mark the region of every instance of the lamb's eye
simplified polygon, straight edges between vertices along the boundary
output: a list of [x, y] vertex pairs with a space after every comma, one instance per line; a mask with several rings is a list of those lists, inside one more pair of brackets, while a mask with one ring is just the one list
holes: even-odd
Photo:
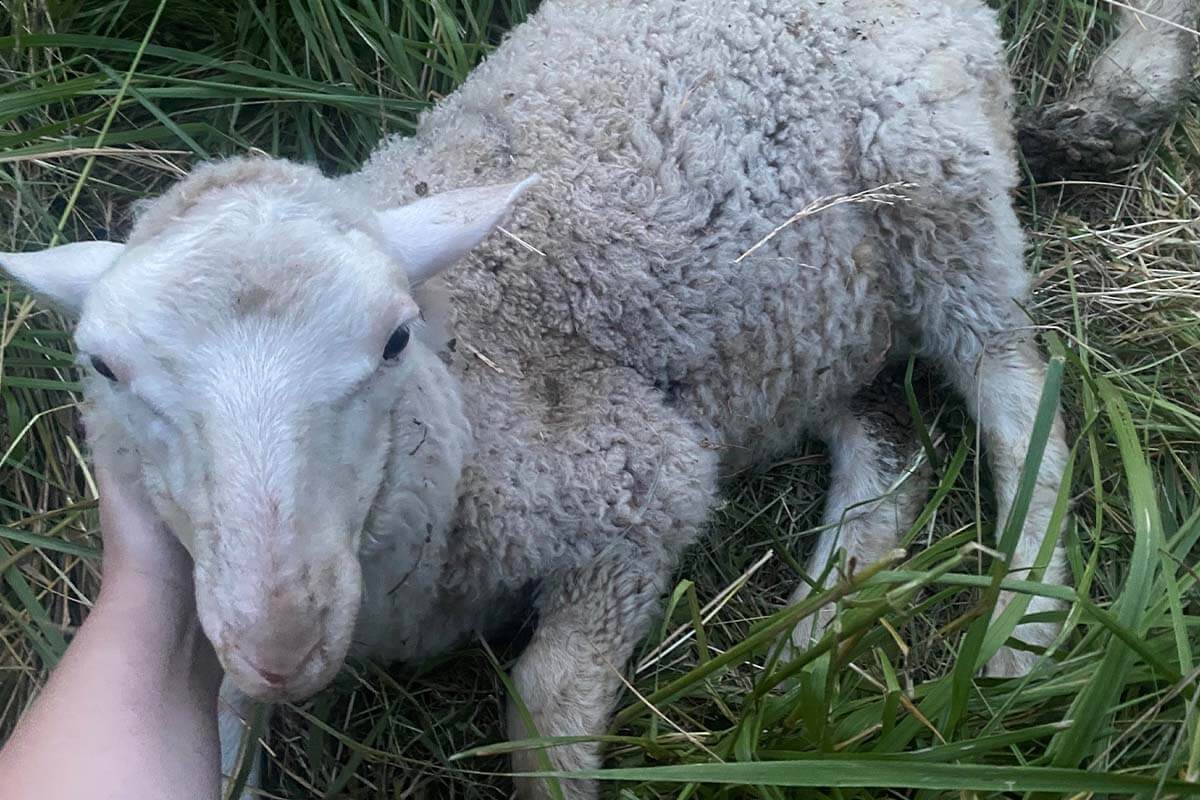
[[101, 375], [114, 383], [118, 379], [109, 366], [101, 359], [95, 356], [91, 356], [90, 360], [91, 366]]
[[387, 342], [384, 350], [383, 357], [390, 360], [396, 358], [405, 348], [409, 341], [410, 333], [406, 324], [397, 328], [390, 337]]

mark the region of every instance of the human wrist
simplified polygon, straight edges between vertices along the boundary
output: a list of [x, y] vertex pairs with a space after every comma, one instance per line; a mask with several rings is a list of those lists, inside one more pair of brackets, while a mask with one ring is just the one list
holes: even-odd
[[184, 586], [167, 581], [158, 576], [149, 576], [134, 572], [124, 572], [106, 577], [91, 614], [100, 620], [113, 641], [146, 662], [148, 680], [153, 680], [156, 674], [163, 680], [185, 679], [201, 691], [215, 690], [221, 679], [221, 670], [213, 649], [202, 629], [196, 611], [194, 593], [189, 580]]
[[193, 582], [190, 575], [164, 575], [134, 568], [112, 568], [106, 559], [102, 574], [101, 590], [97, 599], [97, 607], [114, 607], [140, 620], [170, 620], [182, 624], [191, 622], [196, 616]]
[[194, 565], [189, 553], [165, 526], [158, 529], [153, 538], [117, 535], [121, 531], [116, 524], [106, 525], [102, 568], [104, 583], [111, 583], [174, 587], [182, 595], [192, 595]]
[[134, 571], [122, 571], [110, 573], [106, 571], [93, 613], [115, 621], [122, 628], [163, 652], [170, 653], [192, 647], [193, 631], [200, 629], [191, 581], [182, 584], [154, 575], [149, 575]]

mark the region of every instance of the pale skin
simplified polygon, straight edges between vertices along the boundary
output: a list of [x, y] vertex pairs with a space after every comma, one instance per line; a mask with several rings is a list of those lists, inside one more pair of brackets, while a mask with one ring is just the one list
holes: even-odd
[[96, 603], [46, 685], [0, 753], [0, 782], [6, 797], [46, 800], [167, 799], [220, 796], [220, 775], [216, 707], [222, 671], [196, 617], [191, 558], [150, 509], [139, 488], [116, 483], [100, 453], [96, 468], [104, 542], [103, 585]]

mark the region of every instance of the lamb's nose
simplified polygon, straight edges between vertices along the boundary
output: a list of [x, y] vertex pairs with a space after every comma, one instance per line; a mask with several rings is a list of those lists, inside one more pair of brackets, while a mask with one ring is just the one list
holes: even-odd
[[249, 662], [258, 674], [269, 684], [275, 686], [282, 686], [289, 677], [260, 667], [252, 662]]
[[309, 615], [306, 609], [283, 615], [266, 616], [256, 625], [237, 631], [228, 637], [239, 660], [270, 686], [279, 687], [293, 680], [308, 664], [323, 639], [321, 626], [307, 621]]
[[234, 646], [233, 653], [244, 667], [248, 667], [270, 686], [281, 687], [297, 676], [303, 669], [319, 645], [320, 641], [319, 637], [314, 640], [300, 643], [298, 647], [281, 648], [277, 647], [265, 648]]

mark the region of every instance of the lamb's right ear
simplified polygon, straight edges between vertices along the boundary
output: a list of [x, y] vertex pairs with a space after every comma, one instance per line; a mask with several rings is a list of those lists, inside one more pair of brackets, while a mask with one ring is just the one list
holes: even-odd
[[102, 241], [74, 243], [26, 253], [0, 253], [0, 269], [33, 293], [46, 298], [66, 311], [78, 313], [92, 285], [115, 261], [124, 249], [124, 244]]
[[393, 255], [404, 264], [411, 284], [416, 285], [456, 262], [484, 240], [501, 222], [520, 196], [540, 179], [535, 175], [517, 183], [459, 189], [437, 194], [377, 215], [389, 248]]

